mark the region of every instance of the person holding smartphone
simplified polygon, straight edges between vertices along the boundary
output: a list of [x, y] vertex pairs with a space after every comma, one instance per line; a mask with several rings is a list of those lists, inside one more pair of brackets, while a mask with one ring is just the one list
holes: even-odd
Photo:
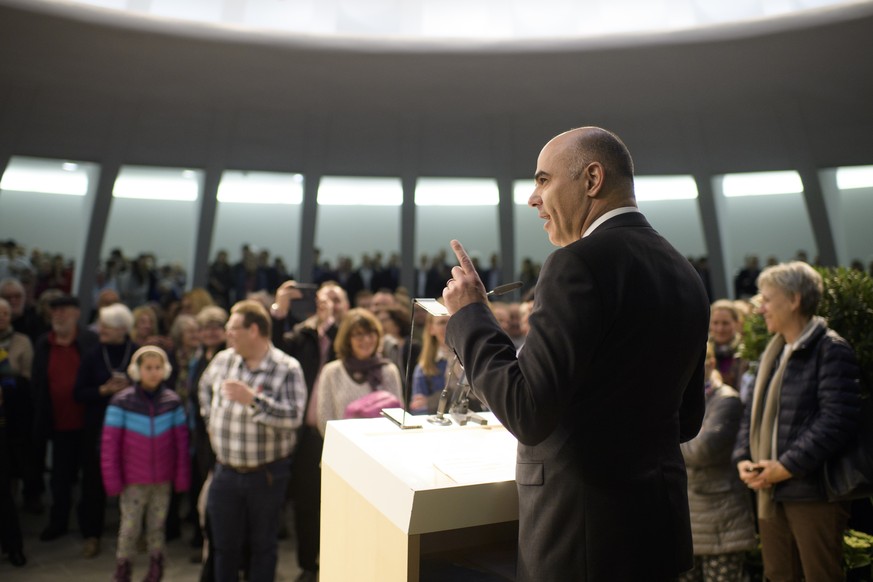
[[[302, 367], [307, 390], [307, 399], [304, 421], [298, 431], [298, 443], [294, 455], [294, 469], [291, 481], [291, 489], [295, 510], [294, 522], [298, 564], [302, 572], [298, 580], [303, 582], [316, 580], [319, 568], [320, 538], [320, 502], [321, 482], [320, 463], [323, 447], [323, 438], [317, 427], [316, 387], [322, 368], [336, 357], [334, 342], [341, 322], [349, 310], [348, 297], [344, 289], [334, 282], [324, 282], [315, 293], [315, 313], [295, 325], [288, 331], [274, 336], [275, 345], [299, 361]], [[310, 286], [287, 280], [278, 287], [271, 313], [274, 322], [284, 322], [296, 305], [305, 302], [310, 292]]]

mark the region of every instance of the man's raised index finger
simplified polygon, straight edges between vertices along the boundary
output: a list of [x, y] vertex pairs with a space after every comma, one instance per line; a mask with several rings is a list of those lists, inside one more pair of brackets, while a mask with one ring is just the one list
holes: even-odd
[[472, 262], [461, 243], [457, 240], [453, 239], [450, 244], [459, 262], [459, 265], [467, 274], [475, 272], [475, 268]]

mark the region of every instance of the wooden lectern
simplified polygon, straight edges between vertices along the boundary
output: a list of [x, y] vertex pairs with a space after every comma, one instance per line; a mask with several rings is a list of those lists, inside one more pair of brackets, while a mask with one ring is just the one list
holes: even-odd
[[490, 414], [484, 413], [490, 424], [442, 427], [429, 424], [425, 417], [415, 417], [423, 427], [404, 431], [386, 418], [331, 421], [327, 425], [322, 463], [320, 582], [362, 582], [419, 581], [419, 560], [500, 542], [516, 538], [518, 517], [517, 494], [514, 478], [517, 440]]

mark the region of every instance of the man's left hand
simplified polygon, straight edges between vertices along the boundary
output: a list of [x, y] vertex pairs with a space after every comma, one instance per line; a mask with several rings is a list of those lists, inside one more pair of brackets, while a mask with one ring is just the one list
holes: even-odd
[[456, 240], [452, 240], [451, 245], [460, 265], [452, 268], [452, 278], [447, 283], [442, 294], [447, 310], [452, 315], [467, 305], [478, 302], [487, 304], [487, 297], [485, 288], [472, 262], [461, 243]]
[[222, 395], [229, 400], [240, 403], [246, 406], [250, 405], [254, 400], [255, 395], [254, 390], [244, 383], [237, 380], [226, 380], [222, 382]]

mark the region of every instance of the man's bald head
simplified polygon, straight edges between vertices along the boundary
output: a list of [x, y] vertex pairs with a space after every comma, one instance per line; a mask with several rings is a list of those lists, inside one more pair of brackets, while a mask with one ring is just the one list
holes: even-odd
[[565, 246], [581, 238], [586, 230], [602, 216], [619, 208], [636, 207], [633, 178], [633, 164], [628, 150], [619, 138], [610, 132], [596, 127], [584, 127], [562, 133], [551, 140], [543, 147], [537, 160], [537, 170], [534, 177], [535, 188], [528, 201], [529, 206], [536, 208], [540, 217], [546, 220], [544, 227], [549, 234], [549, 240], [557, 246]]
[[568, 150], [570, 156], [569, 167], [572, 179], [578, 179], [584, 171], [586, 166], [592, 162], [598, 162], [603, 165], [605, 172], [605, 181], [609, 189], [631, 187], [632, 192], [634, 170], [632, 158], [628, 149], [621, 139], [610, 131], [597, 127], [581, 127], [561, 134], [572, 141]]

